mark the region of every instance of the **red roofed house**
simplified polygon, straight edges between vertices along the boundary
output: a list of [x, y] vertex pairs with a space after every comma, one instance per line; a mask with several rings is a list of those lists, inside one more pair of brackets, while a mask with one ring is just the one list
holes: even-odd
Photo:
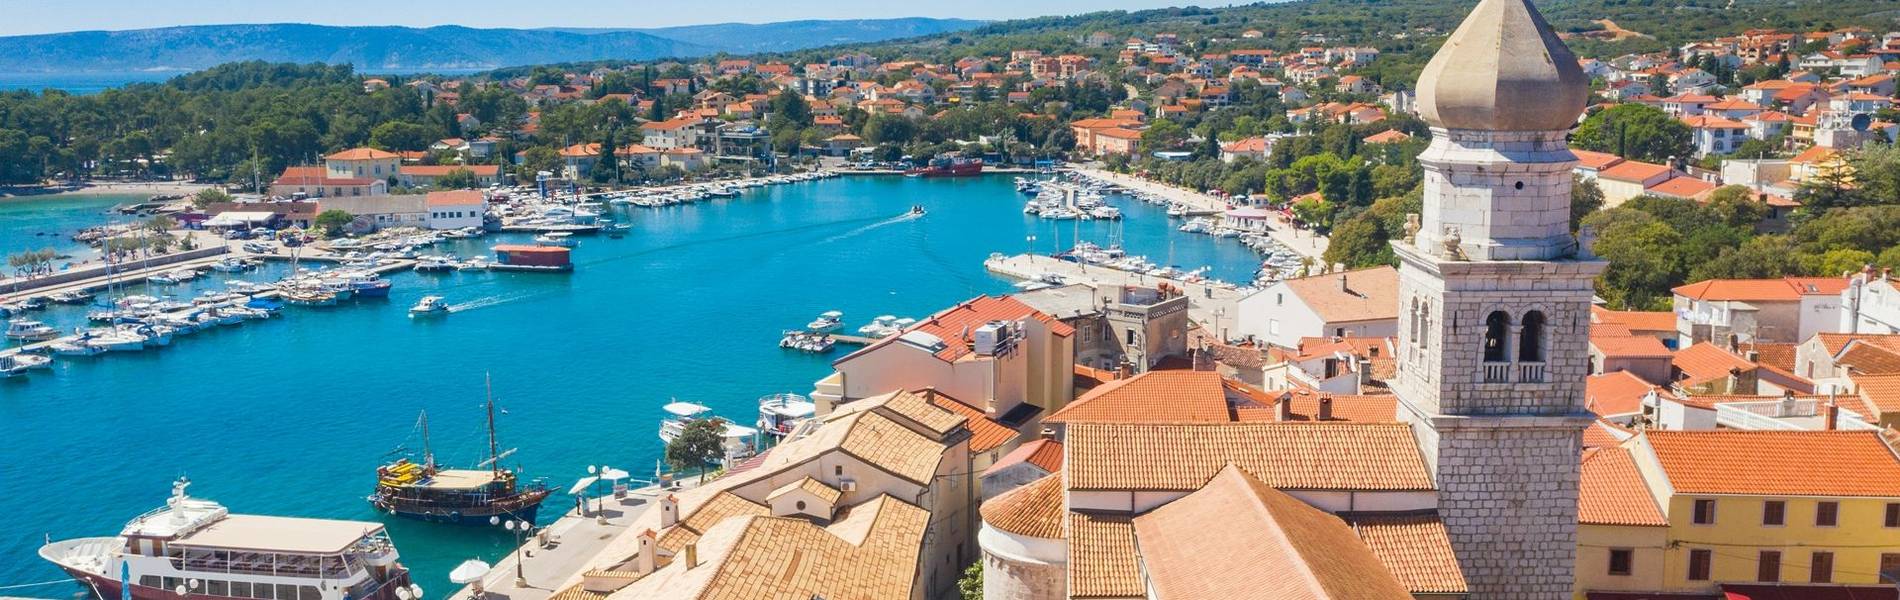
[[401, 154], [365, 147], [338, 152], [324, 157], [326, 177], [335, 178], [382, 179], [397, 176], [401, 161]]
[[1820, 332], [1834, 330], [1840, 323], [1843, 290], [1847, 289], [1848, 279], [1839, 277], [1787, 277], [1778, 279], [1736, 280], [1707, 280], [1676, 287], [1672, 304], [1676, 313], [1680, 345], [1709, 341], [1724, 345], [1731, 334], [1740, 342], [1799, 343]]
[[399, 178], [405, 186], [416, 187], [433, 186], [436, 179], [458, 170], [467, 170], [474, 176], [476, 184], [480, 187], [485, 187], [496, 183], [499, 179], [500, 169], [499, 165], [408, 165], [400, 167]]
[[1063, 448], [1061, 442], [1049, 437], [1042, 437], [1022, 444], [997, 460], [981, 473], [981, 487], [984, 500], [1024, 484], [1040, 479], [1061, 469]]
[[1668, 166], [1631, 160], [1623, 160], [1598, 171], [1596, 181], [1604, 196], [1604, 208], [1613, 208], [1630, 199], [1643, 194], [1651, 187], [1660, 184], [1677, 175], [1675, 171]]
[[1264, 160], [1271, 151], [1274, 139], [1263, 136], [1256, 136], [1241, 139], [1222, 145], [1220, 152], [1220, 158], [1223, 162], [1230, 163], [1242, 157], [1250, 158], [1257, 161]]
[[277, 197], [312, 197], [376, 196], [388, 194], [388, 184], [384, 178], [330, 177], [324, 167], [310, 166], [297, 166], [287, 168], [270, 186], [270, 195]]
[[1711, 192], [1719, 187], [1718, 185], [1692, 176], [1677, 176], [1645, 189], [1645, 193], [1655, 196], [1700, 202]]
[[836, 404], [898, 390], [933, 388], [969, 403], [1013, 427], [1020, 428], [1065, 405], [1073, 398], [1074, 328], [1011, 297], [980, 296], [937, 313], [894, 335], [888, 336], [832, 363], [836, 372], [818, 381], [812, 395], [821, 416]]
[[1654, 591], [1663, 589], [1669, 522], [1656, 501], [1628, 449], [1613, 446], [1587, 449], [1583, 453], [1579, 486], [1576, 570], [1577, 597], [1600, 598], [1599, 593], [1617, 591]]
[[1398, 271], [1388, 266], [1284, 280], [1240, 299], [1238, 306], [1238, 322], [1234, 333], [1283, 348], [1298, 348], [1303, 338], [1326, 337], [1351, 337], [1384, 338], [1398, 335]]

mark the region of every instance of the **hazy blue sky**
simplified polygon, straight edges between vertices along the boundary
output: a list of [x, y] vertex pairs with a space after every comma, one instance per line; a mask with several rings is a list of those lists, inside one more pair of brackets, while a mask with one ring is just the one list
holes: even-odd
[[[480, 27], [650, 27], [727, 22], [764, 22], [806, 19], [884, 18], [913, 16], [1003, 19], [1104, 10], [1154, 8], [1192, 3], [1186, 0], [956, 0], [936, 2], [900, 2], [889, 0], [714, 0], [557, 0], [541, 3], [512, 0], [302, 0], [6, 0], [0, 3], [0, 35], [8, 35], [106, 29], [131, 29], [196, 24], [295, 22], [340, 25], [390, 25], [423, 26], [453, 24]], [[1199, 2], [1203, 7], [1227, 2]]]

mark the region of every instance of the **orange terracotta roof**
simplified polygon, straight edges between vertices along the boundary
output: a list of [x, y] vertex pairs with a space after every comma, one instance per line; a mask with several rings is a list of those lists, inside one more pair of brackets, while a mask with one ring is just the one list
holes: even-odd
[[1881, 415], [1892, 412], [1900, 412], [1900, 374], [1883, 374], [1879, 375], [1860, 375], [1851, 377], [1862, 401], [1877, 414], [1866, 415], [1869, 421], [1877, 420]]
[[1595, 170], [1599, 170], [1624, 162], [1623, 158], [1613, 154], [1578, 149], [1572, 148], [1572, 152], [1577, 158], [1579, 167]]
[[1644, 434], [1667, 479], [1667, 484], [1678, 494], [1725, 494], [1807, 496], [1867, 496], [1900, 497], [1900, 460], [1875, 431], [1742, 431], [1736, 430], [1680, 431], [1649, 430]]
[[1469, 591], [1443, 523], [1436, 514], [1392, 514], [1360, 513], [1347, 519], [1355, 532], [1392, 575], [1413, 594], [1463, 594]]
[[1672, 332], [1676, 330], [1676, 315], [1671, 311], [1615, 311], [1593, 306], [1592, 311], [1593, 321], [1599, 323], [1611, 323], [1625, 326], [1633, 332]]
[[1795, 370], [1796, 356], [1798, 344], [1792, 343], [1770, 343], [1756, 342], [1745, 346], [1745, 350], [1757, 352], [1757, 364], [1767, 367], [1771, 367], [1792, 374]]
[[1763, 301], [1798, 301], [1803, 291], [1784, 279], [1711, 279], [1676, 287], [1671, 290], [1676, 295], [1699, 300], [1756, 302]]
[[1410, 593], [1341, 519], [1269, 486], [1230, 464], [1219, 471], [1204, 487], [1132, 520], [1144, 573], [1155, 598], [1403, 598]]
[[1900, 373], [1900, 351], [1862, 339], [1850, 341], [1844, 349], [1838, 353], [1836, 363], [1851, 366], [1851, 372], [1865, 374], [1883, 374]]
[[[1073, 327], [1037, 310], [1010, 296], [994, 296], [982, 295], [934, 314], [906, 330], [905, 333], [920, 332], [934, 336], [944, 342], [944, 347], [934, 353], [941, 360], [951, 363], [973, 353], [971, 334], [974, 330], [992, 321], [1034, 320], [1043, 323], [1054, 336], [1067, 337], [1074, 333]], [[904, 335], [893, 335], [838, 360], [833, 364], [839, 364], [902, 340]]]
[[1584, 429], [1582, 437], [1583, 448], [1611, 447], [1620, 445], [1629, 435], [1633, 435], [1633, 431], [1606, 420], [1599, 418]]
[[980, 510], [984, 523], [991, 527], [1007, 532], [1030, 537], [1049, 539], [1063, 539], [1065, 535], [1064, 521], [1066, 516], [1064, 492], [1060, 473], [1053, 473], [1037, 480], [1002, 493], [982, 503]]
[[1677, 352], [1671, 362], [1682, 374], [1681, 384], [1692, 385], [1727, 377], [1735, 370], [1745, 372], [1755, 369], [1756, 365], [1729, 351], [1707, 342], [1700, 342]]
[[1839, 154], [1835, 149], [1816, 145], [1808, 148], [1795, 156], [1791, 161], [1797, 163], [1817, 163], [1830, 161], [1838, 158]]
[[1262, 423], [1141, 425], [1070, 423], [1065, 444], [1069, 488], [1076, 490], [1194, 490], [1205, 484], [1221, 467], [1234, 463], [1273, 487], [1285, 489], [1410, 491], [1435, 489], [1408, 426], [1396, 423]]
[[1060, 442], [1050, 438], [1038, 438], [1023, 444], [997, 460], [982, 475], [987, 476], [1010, 466], [1025, 463], [1032, 464], [1044, 471], [1053, 473], [1061, 469], [1063, 462], [1063, 448]]
[[1071, 512], [1068, 516], [1067, 539], [1069, 543], [1068, 593], [1071, 598], [1114, 598], [1145, 597], [1147, 591], [1143, 581], [1131, 518], [1124, 515], [1089, 514]]
[[1401, 131], [1393, 130], [1387, 130], [1382, 132], [1366, 137], [1363, 142], [1375, 144], [1399, 142], [1410, 139], [1412, 136]]
[[391, 152], [365, 147], [361, 147], [342, 151], [325, 156], [325, 160], [340, 160], [344, 161], [386, 159], [399, 159], [401, 155]]
[[[1399, 310], [1397, 270], [1389, 266], [1380, 266], [1372, 268], [1285, 280], [1283, 284], [1326, 322], [1335, 323], [1396, 319]], [[1346, 279], [1342, 290], [1341, 277]]]
[[1578, 521], [1583, 524], [1667, 527], [1668, 522], [1657, 505], [1639, 471], [1630, 451], [1619, 447], [1587, 448], [1582, 455], [1581, 477], [1579, 484], [1579, 500]]
[[429, 192], [425, 197], [425, 203], [430, 206], [454, 205], [452, 206], [480, 205], [486, 201], [484, 193], [478, 190], [457, 190], [453, 191], [445, 191]]
[[1623, 415], [1641, 412], [1643, 400], [1656, 386], [1626, 371], [1613, 372], [1590, 376], [1586, 382], [1586, 408], [1592, 412], [1604, 416]]
[[1678, 176], [1669, 179], [1645, 189], [1646, 192], [1659, 195], [1687, 199], [1694, 199], [1717, 188], [1717, 185], [1695, 177], [1685, 176]]
[[400, 167], [400, 173], [406, 175], [437, 177], [446, 175], [457, 170], [468, 170], [472, 175], [491, 177], [499, 175], [500, 165], [410, 165]]
[[1818, 333], [1811, 339], [1818, 339], [1830, 354], [1837, 355], [1854, 341], [1859, 341], [1864, 344], [1888, 349], [1900, 353], [1900, 334], [1835, 333]]
[[1060, 423], [1104, 422], [1135, 423], [1168, 422], [1227, 422], [1232, 420], [1221, 376], [1213, 371], [1157, 370], [1109, 382], [1095, 388], [1048, 417], [1045, 422]]
[[1621, 181], [1634, 182], [1642, 182], [1669, 173], [1671, 170], [1669, 166], [1630, 160], [1625, 160], [1600, 171], [1598, 177]]
[[1607, 357], [1620, 358], [1635, 358], [1668, 357], [1673, 354], [1658, 338], [1648, 335], [1593, 335], [1589, 338], [1591, 347]]
[[967, 418], [965, 424], [972, 433], [969, 443], [970, 452], [983, 453], [1007, 444], [1018, 436], [1018, 431], [999, 422], [992, 418], [984, 411], [933, 389], [927, 389], [922, 392], [931, 404]]

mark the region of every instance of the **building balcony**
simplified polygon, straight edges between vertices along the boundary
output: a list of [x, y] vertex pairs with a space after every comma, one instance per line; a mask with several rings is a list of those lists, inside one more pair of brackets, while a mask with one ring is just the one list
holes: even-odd
[[1541, 383], [1545, 382], [1546, 374], [1546, 364], [1539, 362], [1535, 363], [1522, 363], [1518, 364], [1518, 377], [1517, 381], [1524, 383]]
[[1509, 383], [1510, 379], [1511, 363], [1500, 363], [1488, 362], [1483, 364], [1483, 383]]

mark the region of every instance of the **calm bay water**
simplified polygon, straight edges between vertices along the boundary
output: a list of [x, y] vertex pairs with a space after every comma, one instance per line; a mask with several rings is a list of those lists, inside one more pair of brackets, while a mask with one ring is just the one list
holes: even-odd
[[[0, 522], [0, 585], [58, 579], [60, 573], [34, 555], [45, 534], [58, 538], [115, 534], [127, 519], [161, 504], [175, 476], [192, 477], [192, 494], [217, 500], [238, 512], [385, 521], [429, 598], [450, 592], [447, 570], [468, 557], [495, 559], [513, 547], [506, 532], [383, 519], [365, 501], [378, 463], [412, 436], [418, 410], [428, 409], [438, 457], [463, 466], [481, 458], [483, 374], [492, 374], [504, 446], [521, 448], [511, 460], [563, 492], [591, 464], [609, 464], [649, 477], [662, 447], [656, 436], [659, 407], [673, 398], [701, 403], [744, 423], [756, 418], [756, 397], [775, 392], [807, 392], [838, 355], [808, 356], [777, 348], [780, 330], [799, 327], [821, 311], [843, 310], [850, 331], [880, 313], [919, 317], [978, 294], [1009, 293], [1010, 282], [988, 274], [980, 264], [991, 252], [1023, 253], [1032, 234], [1041, 253], [1071, 244], [1076, 236], [1104, 243], [1116, 231], [1130, 252], [1188, 267], [1212, 264], [1214, 277], [1245, 282], [1259, 260], [1237, 242], [1177, 232], [1159, 207], [1113, 198], [1129, 218], [1121, 224], [1042, 221], [1020, 212], [1022, 200], [1005, 176], [946, 181], [862, 176], [755, 189], [736, 199], [626, 212], [635, 229], [625, 239], [585, 238], [576, 250], [573, 275], [480, 273], [398, 274], [390, 298], [319, 309], [287, 308], [282, 317], [179, 338], [168, 349], [57, 361], [52, 371], [0, 382], [0, 484], [16, 492], [9, 518]], [[110, 199], [47, 198], [0, 203], [0, 250], [36, 247], [50, 239], [32, 233], [98, 224]], [[432, 322], [407, 319], [406, 307], [431, 293], [465, 309]], [[37, 316], [69, 328], [83, 320], [83, 308], [59, 307]], [[447, 247], [467, 257], [514, 236], [491, 237]], [[222, 286], [215, 273], [191, 287], [131, 292], [187, 294]], [[573, 505], [571, 497], [549, 499], [544, 522]], [[16, 591], [44, 597], [64, 596], [75, 588], [56, 586]], [[900, 218], [915, 203], [930, 211], [921, 219]], [[275, 266], [250, 278], [270, 280], [287, 267]]]

